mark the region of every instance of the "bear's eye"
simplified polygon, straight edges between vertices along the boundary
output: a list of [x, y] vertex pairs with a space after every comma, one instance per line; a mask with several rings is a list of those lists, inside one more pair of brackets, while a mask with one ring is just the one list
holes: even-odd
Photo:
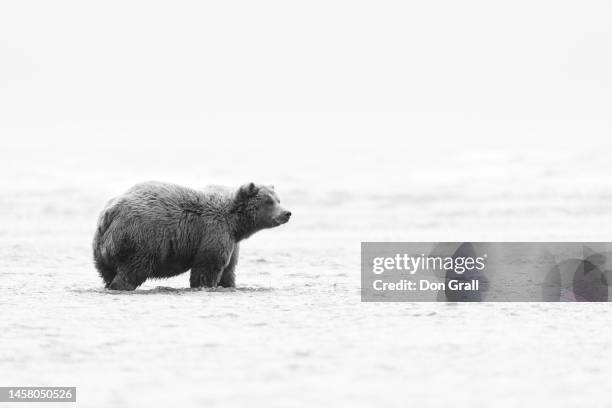
[[274, 204], [274, 200], [272, 198], [268, 198], [265, 203], [268, 205], [272, 205]]

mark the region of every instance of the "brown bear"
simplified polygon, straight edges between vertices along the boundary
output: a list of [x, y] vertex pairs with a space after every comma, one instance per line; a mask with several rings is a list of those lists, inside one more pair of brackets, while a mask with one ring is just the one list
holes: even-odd
[[100, 215], [93, 242], [93, 250], [95, 265], [105, 283], [105, 287], [114, 290], [134, 290], [149, 278], [168, 278], [191, 270], [190, 287], [235, 287], [235, 269], [238, 259], [240, 241], [263, 229], [275, 227], [287, 223], [292, 213], [282, 208], [273, 187], [248, 183], [235, 190], [219, 186], [209, 186], [202, 190], [196, 190], [173, 184], [158, 182], [148, 182], [134, 186], [122, 195], [110, 200]]

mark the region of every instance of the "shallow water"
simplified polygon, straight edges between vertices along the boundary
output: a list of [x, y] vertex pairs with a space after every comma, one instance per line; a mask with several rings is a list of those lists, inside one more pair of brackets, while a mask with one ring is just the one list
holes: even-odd
[[[94, 147], [84, 146], [6, 149], [1, 153], [0, 170], [7, 176], [0, 181], [0, 311], [0, 384], [28, 386], [77, 385], [79, 406], [259, 406], [303, 406], [332, 405], [365, 406], [489, 406], [546, 405], [567, 406], [603, 405], [612, 396], [605, 385], [612, 355], [609, 304], [496, 303], [474, 304], [360, 303], [360, 241], [531, 241], [609, 241], [612, 218], [612, 170], [604, 149], [594, 147], [529, 149], [525, 148], [460, 150], [427, 145], [407, 161], [406, 150], [354, 146], [330, 149], [300, 145], [270, 162], [232, 151], [234, 163], [230, 167], [223, 156], [200, 160], [197, 150]], [[105, 290], [92, 265], [90, 244], [98, 213], [108, 198], [137, 181], [159, 179], [194, 186], [216, 183], [233, 185], [252, 180], [275, 184], [282, 201], [295, 214], [288, 225], [256, 235], [242, 244], [236, 289], [189, 290], [187, 274], [163, 281], [150, 281], [131, 294]]]

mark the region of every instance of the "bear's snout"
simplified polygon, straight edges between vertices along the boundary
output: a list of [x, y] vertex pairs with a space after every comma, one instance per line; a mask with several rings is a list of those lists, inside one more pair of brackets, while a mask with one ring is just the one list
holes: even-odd
[[291, 216], [291, 211], [287, 211], [285, 210], [284, 212], [283, 210], [278, 218], [278, 222], [281, 224], [287, 223], [289, 220]]

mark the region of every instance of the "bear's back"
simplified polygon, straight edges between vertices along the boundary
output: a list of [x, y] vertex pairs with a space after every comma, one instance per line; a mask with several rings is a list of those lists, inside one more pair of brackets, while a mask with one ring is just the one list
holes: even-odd
[[118, 205], [131, 212], [144, 216], [149, 215], [155, 217], [172, 218], [186, 212], [201, 215], [211, 215], [216, 217], [227, 211], [231, 203], [232, 195], [232, 190], [228, 187], [213, 185], [197, 190], [179, 185], [165, 182], [150, 181], [135, 185], [115, 200], [114, 205]]

